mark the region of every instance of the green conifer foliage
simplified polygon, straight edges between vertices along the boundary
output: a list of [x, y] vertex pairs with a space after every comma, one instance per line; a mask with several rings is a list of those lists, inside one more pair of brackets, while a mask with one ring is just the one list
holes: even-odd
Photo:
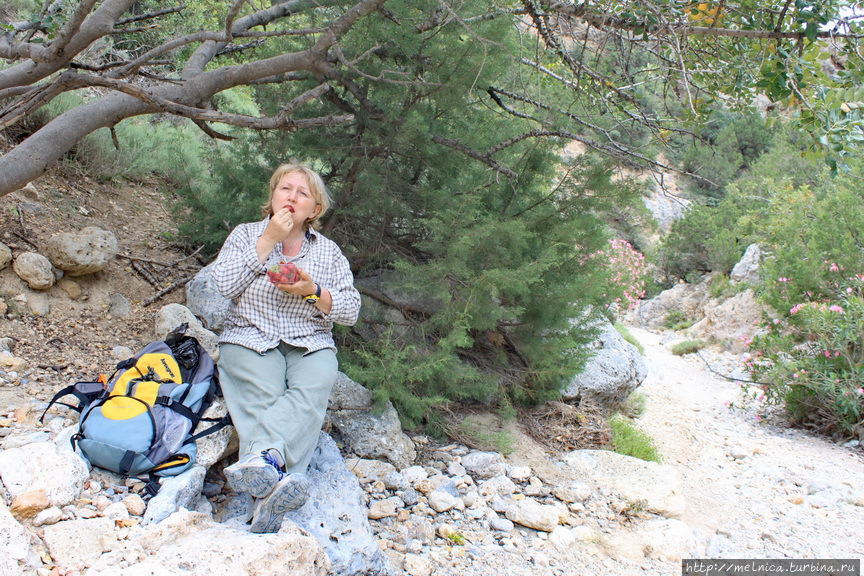
[[[434, 421], [434, 409], [452, 401], [477, 402], [501, 407], [550, 400], [581, 368], [588, 354], [582, 346], [592, 338], [586, 312], [613, 299], [602, 268], [586, 262], [588, 255], [606, 246], [608, 232], [601, 213], [638, 193], [629, 183], [613, 183], [611, 169], [585, 155], [563, 166], [556, 143], [526, 140], [487, 154], [486, 162], [475, 160], [448, 143], [457, 142], [476, 151], [489, 151], [496, 143], [530, 129], [530, 123], [499, 114], [484, 87], [516, 80], [506, 75], [516, 47], [515, 31], [506, 19], [477, 23], [471, 35], [457, 23], [426, 33], [416, 31], [437, 3], [388, 3], [389, 17], [369, 18], [340, 46], [348, 60], [364, 56], [367, 76], [374, 62], [378, 68], [376, 81], [358, 74], [343, 92], [330, 92], [308, 114], [354, 113], [354, 124], [290, 133], [271, 133], [242, 138], [230, 146], [217, 170], [217, 187], [194, 195], [197, 206], [205, 211], [197, 221], [197, 235], [222, 236], [249, 214], [248, 205], [258, 205], [268, 169], [293, 157], [309, 163], [323, 174], [337, 202], [322, 230], [344, 248], [364, 296], [363, 320], [356, 329], [339, 331], [342, 370], [374, 391], [378, 400], [392, 399], [408, 426]], [[391, 39], [377, 50], [362, 56], [368, 44], [350, 41], [366, 37]], [[269, 86], [257, 93], [263, 110], [267, 108]], [[496, 169], [496, 161], [517, 171], [514, 175]], [[393, 293], [411, 294], [411, 299], [393, 298]], [[232, 206], [227, 197], [241, 200]]]

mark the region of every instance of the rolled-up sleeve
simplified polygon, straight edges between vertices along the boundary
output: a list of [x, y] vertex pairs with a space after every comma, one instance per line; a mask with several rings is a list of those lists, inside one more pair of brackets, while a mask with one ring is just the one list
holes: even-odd
[[360, 294], [354, 286], [352, 273], [347, 259], [337, 249], [333, 266], [334, 278], [333, 284], [325, 287], [330, 291], [332, 299], [332, 307], [330, 312], [326, 317], [334, 323], [350, 326], [355, 324], [358, 319], [361, 301]]
[[256, 249], [256, 245], [258, 236], [255, 232], [254, 227], [246, 225], [235, 228], [226, 240], [215, 262], [213, 273], [213, 278], [217, 289], [223, 297], [231, 299], [238, 298], [254, 280], [266, 272], [266, 267], [259, 260]]

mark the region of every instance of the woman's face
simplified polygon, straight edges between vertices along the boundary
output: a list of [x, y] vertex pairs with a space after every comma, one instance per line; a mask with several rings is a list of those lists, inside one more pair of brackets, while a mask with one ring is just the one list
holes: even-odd
[[288, 206], [293, 214], [295, 225], [302, 225], [318, 215], [320, 208], [311, 191], [306, 176], [301, 172], [288, 172], [281, 177], [273, 192], [272, 199], [272, 209], [274, 214]]

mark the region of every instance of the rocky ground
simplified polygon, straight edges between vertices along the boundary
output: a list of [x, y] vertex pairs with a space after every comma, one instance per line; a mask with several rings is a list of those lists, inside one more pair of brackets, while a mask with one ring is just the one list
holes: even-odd
[[[682, 516], [674, 521], [644, 510], [612, 489], [612, 484], [591, 484], [584, 493], [562, 500], [556, 492], [573, 473], [565, 473], [567, 454], [552, 453], [517, 426], [511, 426], [515, 450], [505, 458], [513, 492], [507, 503], [483, 498], [481, 483], [463, 470], [469, 449], [459, 444], [437, 443], [421, 435], [414, 438], [421, 455], [408, 475], [411, 484], [398, 490], [372, 479], [363, 483], [373, 531], [396, 569], [412, 576], [433, 574], [491, 575], [679, 574], [681, 557], [765, 558], [808, 557], [861, 558], [864, 554], [864, 459], [859, 445], [841, 445], [784, 427], [778, 419], [756, 419], [766, 412], [761, 406], [742, 405], [739, 386], [712, 373], [699, 357], [675, 357], [666, 348], [667, 333], [632, 329], [644, 346], [649, 375], [641, 388], [647, 399], [645, 412], [636, 423], [656, 441], [664, 463], [674, 469], [684, 504]], [[153, 323], [159, 306], [183, 300], [183, 290], [171, 291], [148, 306], [144, 303], [205, 264], [177, 247], [162, 196], [151, 187], [110, 188], [83, 178], [38, 181], [36, 187], [0, 199], [0, 240], [16, 253], [39, 249], [52, 233], [96, 225], [117, 233], [122, 254], [101, 273], [69, 280], [41, 294], [28, 289], [9, 268], [0, 271], [0, 336], [29, 367], [19, 370], [0, 366], [0, 448], [11, 449], [23, 427], [37, 433], [31, 401], [43, 402], [65, 384], [106, 371], [115, 363], [111, 352], [118, 344], [136, 349], [153, 338]], [[80, 507], [84, 516], [103, 517], [107, 509], [132, 531], [142, 513], [139, 502], [130, 496], [125, 512], [110, 507], [126, 487], [94, 478]], [[566, 507], [568, 520], [554, 530], [532, 529], [510, 521], [504, 511], [505, 505], [527, 500]], [[435, 476], [447, 477], [468, 502], [454, 508], [431, 501], [428, 483]], [[706, 351], [705, 358], [724, 373], [737, 368], [734, 355]], [[405, 488], [413, 489], [418, 500], [406, 502]], [[215, 503], [220, 497], [218, 489], [211, 496]]]

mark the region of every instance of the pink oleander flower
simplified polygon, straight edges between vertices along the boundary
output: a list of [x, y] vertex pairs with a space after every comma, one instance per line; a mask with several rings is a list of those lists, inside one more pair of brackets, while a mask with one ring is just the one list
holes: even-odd
[[841, 306], [835, 304], [829, 307], [829, 311], [836, 312], [842, 314], [845, 312]]

